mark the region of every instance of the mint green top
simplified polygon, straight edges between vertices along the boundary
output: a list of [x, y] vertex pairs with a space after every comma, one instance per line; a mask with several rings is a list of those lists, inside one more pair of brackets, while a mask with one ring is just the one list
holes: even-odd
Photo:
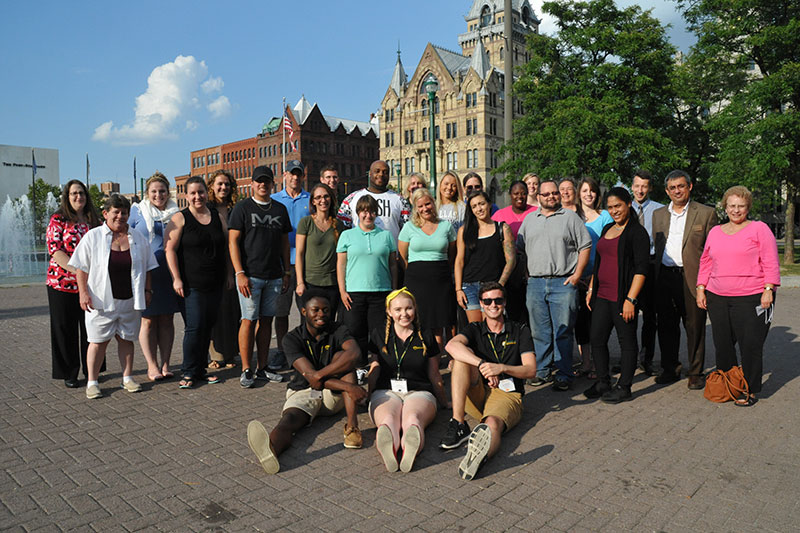
[[448, 259], [448, 245], [456, 240], [456, 235], [449, 221], [440, 220], [436, 229], [433, 234], [428, 235], [413, 223], [408, 223], [404, 225], [399, 234], [398, 239], [400, 241], [409, 243], [408, 256], [408, 262], [423, 261], [443, 261]]
[[379, 292], [392, 290], [392, 280], [389, 265], [389, 256], [391, 252], [396, 252], [396, 244], [391, 232], [376, 228], [366, 233], [358, 226], [343, 232], [340, 236], [336, 249], [337, 253], [347, 253], [347, 260], [345, 276], [345, 290], [349, 292]]

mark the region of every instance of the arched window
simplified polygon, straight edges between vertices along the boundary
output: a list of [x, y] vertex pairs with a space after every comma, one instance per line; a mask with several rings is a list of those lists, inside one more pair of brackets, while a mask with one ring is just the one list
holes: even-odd
[[504, 48], [502, 47], [500, 47], [499, 52], [499, 57], [501, 61], [504, 60]]
[[484, 5], [481, 11], [480, 20], [480, 27], [484, 27], [488, 26], [491, 22], [491, 14], [490, 9], [488, 5]]

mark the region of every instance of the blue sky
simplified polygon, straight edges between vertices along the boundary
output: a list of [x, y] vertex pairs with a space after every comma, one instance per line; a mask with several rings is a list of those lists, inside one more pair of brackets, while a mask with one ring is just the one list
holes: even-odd
[[[25, 145], [59, 149], [61, 182], [85, 176], [85, 153], [90, 154], [90, 181], [120, 181], [123, 193], [132, 190], [132, 158], [137, 157], [137, 175], [145, 178], [158, 168], [171, 178], [189, 171], [190, 151], [253, 136], [270, 117], [280, 114], [282, 96], [293, 106], [303, 93], [310, 102], [317, 102], [324, 114], [364, 121], [377, 109], [389, 83], [399, 41], [406, 70], [410, 76], [428, 41], [457, 51], [457, 35], [466, 29], [464, 17], [472, 3], [468, 0], [405, 0], [399, 10], [396, 3], [354, 0], [290, 2], [231, 2], [143, 1], [132, 3], [88, 1], [72, 2], [4, 2], [0, 25], [0, 72], [4, 73], [0, 94], [0, 144]], [[656, 17], [675, 26], [670, 33], [674, 43], [685, 50], [691, 41], [672, 2], [655, 0], [621, 2], [655, 8]], [[541, 32], [552, 33], [552, 22], [543, 18]], [[532, 1], [539, 17], [541, 0]]]

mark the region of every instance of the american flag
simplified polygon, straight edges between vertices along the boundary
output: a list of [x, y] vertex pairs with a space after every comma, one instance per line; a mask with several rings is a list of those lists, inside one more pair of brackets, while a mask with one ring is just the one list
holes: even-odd
[[285, 110], [283, 120], [283, 128], [287, 131], [289, 135], [289, 139], [290, 151], [297, 151], [295, 145], [293, 141], [293, 129], [290, 118], [289, 118], [287, 109]]

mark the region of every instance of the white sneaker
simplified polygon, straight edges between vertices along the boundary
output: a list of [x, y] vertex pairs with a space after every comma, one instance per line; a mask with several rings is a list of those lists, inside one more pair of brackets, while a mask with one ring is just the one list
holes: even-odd
[[98, 385], [94, 385], [87, 386], [86, 393], [86, 397], [89, 399], [96, 399], [102, 397], [102, 393]]
[[141, 385], [133, 380], [123, 381], [120, 387], [124, 389], [128, 392], [133, 393], [140, 392], [142, 389]]

